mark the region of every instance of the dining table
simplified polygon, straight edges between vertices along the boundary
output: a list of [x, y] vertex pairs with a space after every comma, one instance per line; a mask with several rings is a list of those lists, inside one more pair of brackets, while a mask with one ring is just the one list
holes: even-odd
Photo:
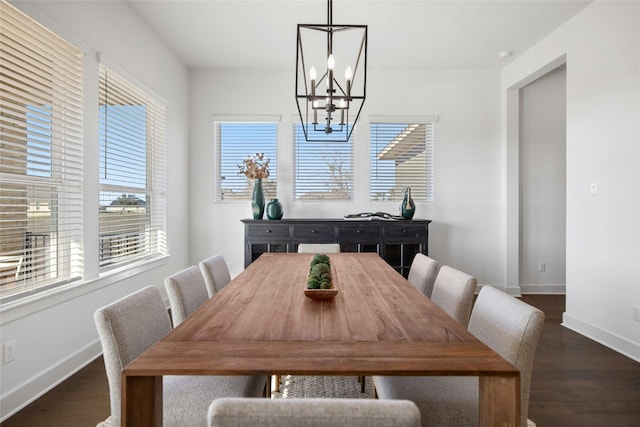
[[475, 337], [411, 284], [376, 253], [329, 253], [331, 283], [336, 295], [328, 299], [312, 299], [306, 292], [313, 254], [289, 253], [264, 253], [165, 337], [126, 366], [122, 372], [122, 423], [126, 426], [160, 426], [162, 422], [162, 378], [166, 375], [287, 375], [367, 376], [378, 375], [413, 376], [476, 376], [479, 380], [479, 426], [520, 426], [520, 373], [515, 367]]

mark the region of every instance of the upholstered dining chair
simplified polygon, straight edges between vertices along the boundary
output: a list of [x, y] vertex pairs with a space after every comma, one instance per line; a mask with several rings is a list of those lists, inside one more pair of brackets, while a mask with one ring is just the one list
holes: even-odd
[[[499, 290], [485, 285], [481, 290], [475, 303], [469, 324], [469, 331], [520, 370], [521, 426], [527, 426], [529, 395], [533, 362], [539, 338], [544, 322], [544, 313], [537, 309]], [[465, 426], [478, 425], [479, 409], [478, 377], [405, 377], [373, 376], [375, 391], [381, 399], [406, 399], [415, 402], [421, 412], [422, 426]]]
[[460, 324], [467, 327], [473, 303], [474, 296], [477, 284], [476, 278], [449, 266], [442, 266], [437, 275], [431, 295], [431, 300], [435, 303]]
[[[110, 420], [113, 427], [121, 426], [121, 371], [130, 362], [171, 331], [171, 322], [159, 290], [156, 286], [148, 286], [97, 310], [94, 314], [95, 323], [100, 337], [109, 387], [111, 412]], [[163, 426], [207, 426], [207, 409], [213, 400], [223, 397], [259, 397], [263, 395], [266, 383], [266, 376], [163, 376]]]
[[173, 327], [177, 326], [181, 323], [193, 312], [209, 299], [203, 276], [200, 270], [197, 266], [191, 266], [165, 278], [164, 282], [171, 309], [171, 315], [173, 322]]
[[199, 263], [199, 267], [204, 278], [206, 288], [210, 298], [217, 292], [219, 291], [231, 281], [231, 278], [228, 266], [225, 259], [220, 253], [204, 260]]
[[421, 253], [417, 253], [412, 262], [408, 275], [408, 281], [421, 292], [428, 297], [431, 297], [435, 281], [440, 268], [440, 263], [434, 259], [427, 256]]
[[298, 243], [298, 253], [340, 253], [341, 251], [339, 243]]
[[213, 401], [210, 406], [208, 413], [208, 427], [303, 427], [307, 426], [324, 427], [420, 427], [420, 412], [414, 403], [406, 400], [394, 400], [384, 401], [368, 399], [326, 398], [259, 399], [235, 398], [224, 398]]

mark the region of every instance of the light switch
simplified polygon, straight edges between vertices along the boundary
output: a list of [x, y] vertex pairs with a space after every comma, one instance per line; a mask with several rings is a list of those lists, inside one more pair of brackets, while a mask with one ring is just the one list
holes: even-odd
[[591, 183], [590, 187], [590, 191], [591, 195], [597, 195], [598, 193], [598, 187], [597, 183]]

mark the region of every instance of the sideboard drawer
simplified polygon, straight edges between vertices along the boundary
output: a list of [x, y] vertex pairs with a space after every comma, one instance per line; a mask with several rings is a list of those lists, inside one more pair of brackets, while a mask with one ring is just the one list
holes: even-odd
[[341, 241], [357, 242], [374, 241], [378, 241], [380, 238], [380, 226], [350, 226], [348, 227], [339, 227], [338, 230], [339, 237]]
[[385, 230], [385, 237], [394, 239], [395, 238], [400, 238], [404, 239], [409, 238], [422, 239], [426, 236], [427, 231], [426, 227], [422, 226], [402, 226], [398, 227], [389, 228]]
[[333, 240], [334, 238], [334, 227], [331, 225], [315, 224], [313, 225], [298, 225], [294, 227], [293, 232], [293, 238], [300, 240], [318, 241]]
[[258, 238], [289, 237], [289, 225], [281, 225], [269, 224], [267, 225], [253, 225], [248, 228], [248, 236], [254, 238]]

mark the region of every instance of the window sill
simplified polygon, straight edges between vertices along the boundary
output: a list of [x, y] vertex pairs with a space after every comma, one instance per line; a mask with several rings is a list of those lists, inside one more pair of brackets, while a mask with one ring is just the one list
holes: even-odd
[[165, 265], [170, 254], [159, 257], [142, 261], [109, 271], [94, 279], [76, 281], [32, 294], [0, 305], [0, 324], [5, 324], [44, 310], [48, 308], [85, 295], [132, 277]]

